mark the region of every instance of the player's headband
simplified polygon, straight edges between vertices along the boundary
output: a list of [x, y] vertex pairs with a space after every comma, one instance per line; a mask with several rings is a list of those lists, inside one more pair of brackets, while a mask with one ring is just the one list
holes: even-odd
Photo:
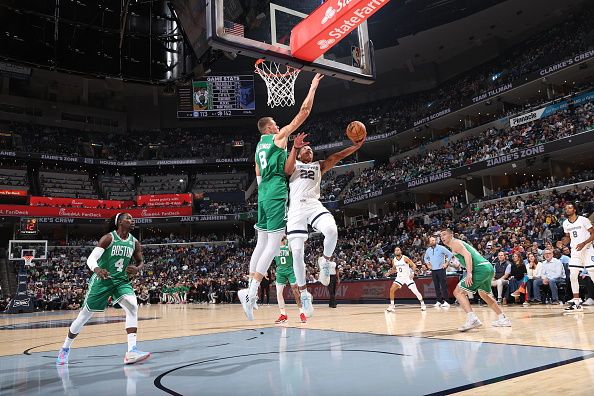
[[115, 219], [115, 224], [117, 228], [118, 224], [119, 216], [123, 214], [124, 213], [117, 213]]

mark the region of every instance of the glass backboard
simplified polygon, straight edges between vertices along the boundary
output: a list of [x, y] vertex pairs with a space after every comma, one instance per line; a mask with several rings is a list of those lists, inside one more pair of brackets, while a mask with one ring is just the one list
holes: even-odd
[[47, 259], [47, 240], [9, 240], [9, 260], [22, 260], [24, 256], [28, 255], [32, 255], [34, 260], [43, 260]]
[[318, 72], [335, 77], [361, 83], [372, 83], [375, 79], [375, 70], [373, 62], [373, 47], [368, 36], [367, 22], [363, 23], [344, 37], [323, 55], [312, 62], [306, 62], [291, 56], [290, 45], [291, 30], [324, 2], [317, 0], [263, 0], [253, 1], [231, 0], [209, 0], [207, 8], [207, 38], [212, 47], [255, 58], [261, 58], [314, 72]]

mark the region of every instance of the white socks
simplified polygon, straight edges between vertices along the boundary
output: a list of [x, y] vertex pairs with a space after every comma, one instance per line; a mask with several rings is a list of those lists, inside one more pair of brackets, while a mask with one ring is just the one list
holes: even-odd
[[127, 336], [128, 347], [128, 351], [132, 350], [136, 345], [137, 335], [136, 333], [128, 333]]
[[62, 347], [62, 348], [66, 349], [70, 348], [71, 345], [74, 340], [75, 339], [71, 339], [67, 336]]
[[257, 279], [252, 279], [252, 281], [248, 289], [248, 296], [250, 299], [255, 301], [257, 297], [258, 289], [261, 282], [256, 280]]

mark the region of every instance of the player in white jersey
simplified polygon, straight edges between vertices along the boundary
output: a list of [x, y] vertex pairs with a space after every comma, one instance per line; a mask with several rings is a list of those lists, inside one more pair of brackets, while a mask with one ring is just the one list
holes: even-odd
[[389, 312], [395, 312], [395, 307], [394, 303], [395, 297], [395, 292], [405, 284], [409, 289], [417, 298], [420, 302], [422, 311], [427, 310], [422, 296], [418, 290], [413, 280], [416, 267], [415, 263], [409, 258], [407, 256], [403, 255], [400, 247], [396, 247], [394, 250], [393, 266], [388, 273], [388, 277], [396, 271], [396, 277], [390, 289], [390, 306], [385, 310]]
[[585, 268], [588, 272], [591, 278], [594, 279], [594, 248], [592, 244], [594, 240], [594, 229], [589, 219], [583, 216], [578, 216], [576, 206], [571, 203], [565, 204], [565, 211], [567, 218], [563, 223], [563, 228], [565, 235], [562, 240], [563, 245], [570, 243], [571, 253], [569, 264], [571, 286], [573, 295], [573, 299], [565, 310], [568, 313], [576, 312], [582, 310], [581, 301], [579, 297], [579, 286], [578, 277], [581, 271]]
[[[305, 242], [308, 237], [308, 225], [321, 232], [324, 236], [324, 248], [323, 255], [317, 260], [320, 267], [319, 281], [326, 286], [330, 283], [330, 262], [337, 243], [338, 235], [336, 223], [332, 214], [319, 202], [321, 177], [341, 160], [357, 151], [365, 141], [364, 139], [350, 147], [329, 156], [325, 161], [313, 161], [313, 151], [308, 142], [304, 142], [302, 147], [293, 146], [285, 166], [285, 172], [289, 177], [289, 206], [287, 222], [287, 235], [293, 256], [293, 265], [303, 307], [307, 317], [311, 317], [313, 313], [313, 307], [311, 294], [307, 292], [304, 253]], [[301, 134], [297, 136], [305, 138], [307, 134]]]

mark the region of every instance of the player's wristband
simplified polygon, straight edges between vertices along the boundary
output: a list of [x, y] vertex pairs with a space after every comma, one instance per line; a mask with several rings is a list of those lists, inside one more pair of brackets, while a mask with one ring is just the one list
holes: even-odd
[[90, 270], [94, 272], [94, 269], [98, 267], [98, 261], [104, 252], [105, 251], [103, 248], [99, 247], [95, 247], [87, 259], [87, 264], [90, 269]]
[[257, 185], [261, 185], [260, 184], [262, 180], [262, 176], [256, 176]]

